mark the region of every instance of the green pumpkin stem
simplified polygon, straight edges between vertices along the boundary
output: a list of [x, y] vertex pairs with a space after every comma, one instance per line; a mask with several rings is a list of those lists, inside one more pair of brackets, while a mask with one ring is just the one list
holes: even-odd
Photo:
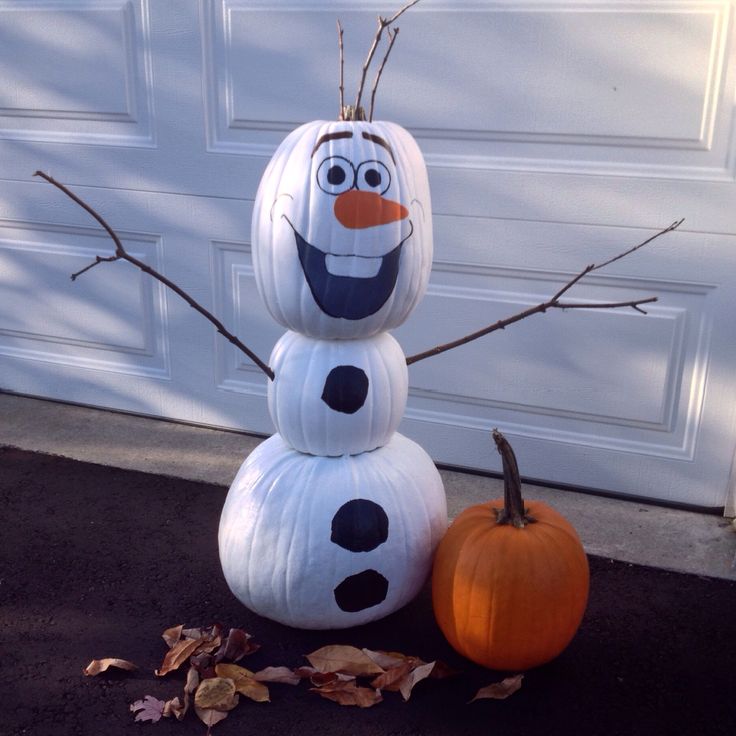
[[510, 524], [517, 528], [522, 528], [528, 524], [536, 521], [524, 507], [524, 503], [521, 491], [521, 483], [517, 461], [513, 450], [510, 444], [498, 430], [494, 428], [492, 435], [498, 451], [502, 458], [504, 486], [504, 507], [496, 512], [498, 525]]

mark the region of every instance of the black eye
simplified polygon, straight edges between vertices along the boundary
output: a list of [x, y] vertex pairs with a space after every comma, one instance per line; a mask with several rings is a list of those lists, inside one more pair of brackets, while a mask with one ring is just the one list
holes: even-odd
[[361, 190], [376, 191], [383, 195], [388, 189], [391, 182], [391, 176], [388, 167], [380, 161], [374, 160], [362, 162], [357, 169], [357, 187]]
[[364, 174], [365, 181], [370, 187], [374, 188], [380, 186], [381, 182], [381, 174], [378, 170], [374, 169], [368, 169]]
[[341, 166], [337, 165], [333, 165], [328, 169], [327, 174], [327, 180], [329, 184], [337, 186], [345, 181], [346, 175], [345, 171]]
[[337, 195], [352, 188], [355, 180], [355, 173], [354, 168], [351, 162], [345, 158], [340, 156], [330, 156], [323, 160], [319, 165], [316, 178], [318, 186], [325, 192], [333, 195]]

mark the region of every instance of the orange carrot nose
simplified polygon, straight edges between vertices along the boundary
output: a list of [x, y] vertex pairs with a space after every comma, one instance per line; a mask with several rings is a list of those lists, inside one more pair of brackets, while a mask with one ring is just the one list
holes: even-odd
[[351, 189], [337, 196], [334, 207], [334, 213], [340, 223], [345, 227], [354, 229], [370, 227], [389, 223], [408, 217], [408, 210], [399, 203], [382, 197], [376, 193]]

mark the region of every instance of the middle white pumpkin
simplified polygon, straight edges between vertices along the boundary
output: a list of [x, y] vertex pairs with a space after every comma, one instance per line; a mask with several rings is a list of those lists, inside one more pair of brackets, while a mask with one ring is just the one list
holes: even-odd
[[268, 402], [270, 414], [278, 432], [296, 450], [314, 455], [335, 456], [365, 452], [386, 444], [398, 427], [404, 413], [408, 391], [408, 372], [405, 357], [399, 343], [387, 332], [368, 338], [351, 340], [323, 340], [311, 338], [291, 331], [282, 335], [269, 358], [276, 377], [268, 385]]

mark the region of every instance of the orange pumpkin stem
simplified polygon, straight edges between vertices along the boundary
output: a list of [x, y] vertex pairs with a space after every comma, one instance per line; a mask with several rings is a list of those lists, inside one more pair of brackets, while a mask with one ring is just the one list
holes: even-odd
[[528, 523], [533, 523], [537, 520], [530, 515], [525, 507], [521, 491], [521, 484], [517, 461], [513, 450], [510, 444], [498, 430], [494, 428], [492, 435], [498, 451], [502, 458], [504, 486], [504, 507], [496, 511], [497, 517], [497, 524], [502, 525], [511, 524], [517, 528], [524, 528]]

